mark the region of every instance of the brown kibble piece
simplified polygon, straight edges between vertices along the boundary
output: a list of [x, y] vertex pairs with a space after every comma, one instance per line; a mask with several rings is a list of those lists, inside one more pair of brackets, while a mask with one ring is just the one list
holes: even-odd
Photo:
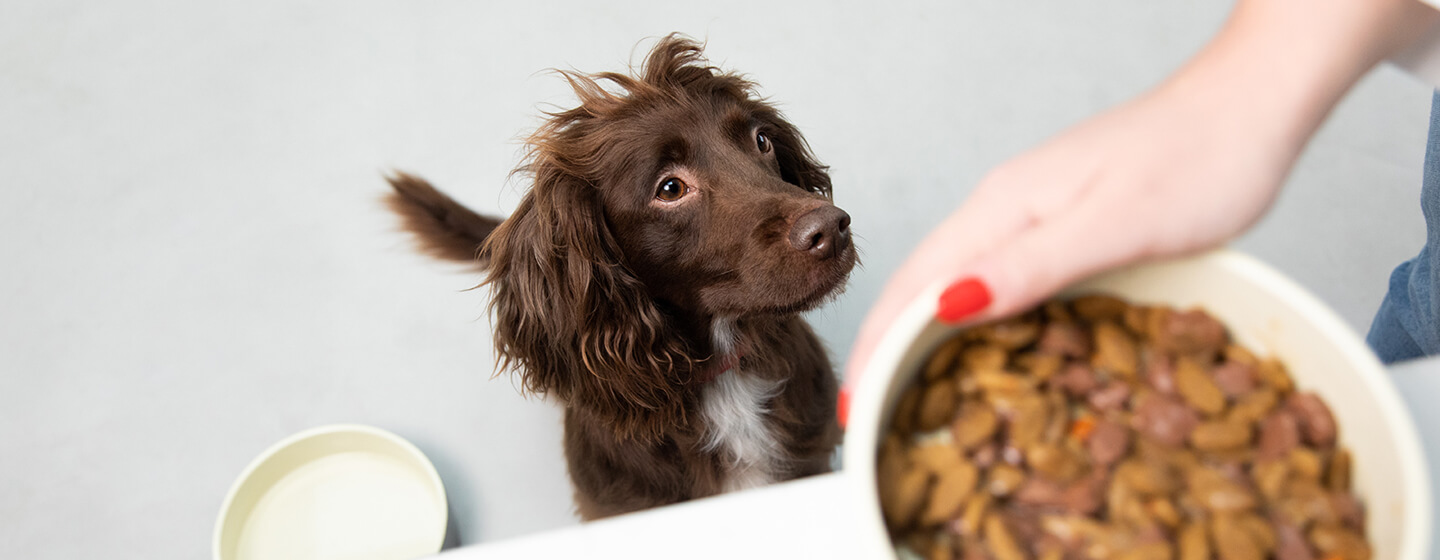
[[1018, 467], [1006, 464], [1000, 464], [991, 469], [988, 474], [985, 489], [991, 494], [997, 497], [1009, 496], [1021, 487], [1026, 482], [1026, 472]]
[[1261, 461], [1277, 460], [1288, 457], [1289, 453], [1299, 445], [1300, 440], [1299, 426], [1293, 415], [1287, 411], [1281, 410], [1273, 413], [1266, 417], [1260, 424], [1260, 432], [1257, 455], [1257, 459]]
[[926, 560], [954, 560], [954, 547], [948, 538], [937, 538], [932, 541], [929, 551], [926, 555]]
[[1160, 541], [1146, 542], [1123, 550], [1115, 558], [1115, 560], [1171, 560], [1174, 552], [1174, 547], [1168, 542], [1162, 540]]
[[1232, 515], [1217, 515], [1211, 519], [1210, 528], [1210, 534], [1220, 560], [1264, 560], [1264, 553], [1249, 532], [1237, 523]]
[[1108, 476], [1102, 471], [1092, 471], [1091, 473], [1072, 484], [1063, 491], [1060, 498], [1060, 505], [1071, 512], [1088, 515], [1094, 514], [1104, 503]]
[[1152, 499], [1146, 503], [1146, 507], [1151, 516], [1165, 525], [1170, 528], [1175, 528], [1183, 521], [1184, 517], [1175, 506], [1172, 501], [1167, 498], [1160, 497]]
[[919, 431], [930, 431], [946, 425], [953, 419], [958, 399], [955, 387], [948, 383], [937, 383], [929, 386], [924, 392], [917, 413], [916, 426]]
[[1206, 312], [1197, 309], [1184, 312], [1164, 311], [1152, 314], [1150, 318], [1151, 330], [1150, 335], [1157, 347], [1183, 355], [1211, 355], [1220, 351], [1227, 345], [1228, 339], [1224, 326]]
[[1015, 540], [1001, 517], [992, 515], [987, 517], [984, 522], [984, 537], [989, 550], [996, 560], [1026, 560], [1027, 556], [1024, 551]]
[[1257, 375], [1253, 366], [1231, 361], [1226, 361], [1215, 368], [1212, 374], [1216, 384], [1227, 397], [1236, 398], [1247, 394], [1254, 390], [1258, 384]]
[[1126, 328], [1135, 333], [1142, 335], [1142, 338], [1149, 336], [1148, 328], [1150, 320], [1150, 315], [1155, 311], [1153, 308], [1139, 305], [1131, 305], [1124, 311], [1122, 323]]
[[1031, 393], [1024, 398], [1015, 401], [1015, 408], [1009, 422], [1009, 429], [1008, 433], [1011, 445], [1022, 449], [1040, 442], [1049, 421], [1051, 412], [1049, 406], [1044, 397], [1038, 394]]
[[1192, 359], [1182, 358], [1177, 361], [1175, 374], [1178, 392], [1185, 401], [1196, 409], [1206, 414], [1217, 415], [1224, 411], [1226, 402], [1224, 394], [1215, 383], [1213, 378], [1200, 363]]
[[1277, 360], [1272, 358], [1262, 360], [1257, 367], [1257, 373], [1259, 377], [1264, 383], [1278, 392], [1284, 394], [1291, 392], [1294, 388], [1293, 380], [1290, 377], [1283, 364]]
[[1251, 440], [1251, 429], [1249, 425], [1226, 421], [1208, 421], [1200, 423], [1191, 433], [1190, 438], [1191, 443], [1197, 450], [1214, 452], [1240, 448], [1249, 444]]
[[1276, 549], [1276, 536], [1272, 524], [1255, 513], [1247, 512], [1239, 514], [1234, 517], [1236, 524], [1248, 533], [1260, 549], [1263, 554], [1268, 554]]
[[1341, 523], [1360, 534], [1365, 534], [1365, 527], [1364, 508], [1357, 498], [1347, 490], [1343, 492], [1332, 492], [1331, 497], [1332, 507]]
[[1027, 376], [996, 370], [981, 370], [974, 375], [975, 379], [982, 390], [994, 392], [1012, 393], [1030, 390], [1035, 386], [1035, 380]]
[[1276, 535], [1276, 556], [1278, 560], [1316, 560], [1302, 532], [1295, 525], [1281, 521], [1274, 523]]
[[1277, 392], [1267, 387], [1262, 387], [1237, 399], [1227, 415], [1228, 419], [1236, 422], [1247, 423], [1258, 422], [1273, 410], [1278, 401]]
[[1352, 457], [1348, 450], [1340, 449], [1332, 456], [1326, 474], [1326, 488], [1333, 492], [1349, 493], [1351, 480]]
[[1138, 355], [1135, 343], [1124, 329], [1109, 321], [1098, 323], [1094, 329], [1094, 344], [1095, 352], [1091, 361], [1092, 365], [1098, 369], [1112, 372], [1126, 378], [1134, 379], [1138, 371]]
[[915, 430], [915, 421], [921, 395], [921, 384], [912, 384], [903, 394], [897, 406], [893, 422], [893, 428], [901, 433], [908, 434]]
[[953, 468], [957, 464], [965, 461], [961, 449], [950, 443], [930, 443], [910, 448], [909, 458], [911, 463], [935, 473], [939, 473]]
[[1288, 461], [1276, 459], [1257, 463], [1252, 469], [1253, 478], [1262, 496], [1268, 501], [1273, 502], [1279, 498], [1289, 478], [1290, 468]]
[[929, 472], [921, 469], [910, 469], [902, 472], [888, 483], [880, 486], [881, 505], [886, 518], [894, 528], [901, 529], [908, 527], [925, 503], [925, 496], [931, 485], [932, 478]]
[[1210, 560], [1210, 547], [1206, 529], [1202, 522], [1192, 521], [1181, 528], [1178, 537], [1179, 560]]
[[1190, 470], [1185, 477], [1191, 495], [1200, 506], [1213, 513], [1230, 513], [1249, 510], [1256, 506], [1255, 496], [1246, 488], [1232, 481], [1220, 472], [1208, 467], [1199, 467]]
[[1324, 467], [1322, 458], [1310, 448], [1304, 447], [1296, 447], [1289, 452], [1288, 456], [1291, 472], [1295, 477], [1309, 481], [1319, 482]]
[[987, 515], [991, 501], [989, 494], [981, 492], [972, 494], [965, 505], [960, 518], [953, 527], [961, 536], [972, 536], [979, 535], [982, 527], [982, 523]]
[[1123, 407], [1131, 394], [1130, 384], [1116, 381], [1090, 392], [1087, 399], [1088, 404], [1095, 409], [1101, 411], [1117, 410]]
[[1141, 402], [1133, 417], [1133, 427], [1143, 435], [1165, 445], [1177, 447], [1185, 443], [1199, 419], [1195, 411], [1186, 405], [1171, 398], [1157, 395], [1153, 395]]
[[1089, 437], [1086, 441], [1086, 446], [1092, 462], [1098, 465], [1110, 465], [1123, 456], [1128, 450], [1130, 443], [1130, 430], [1118, 423], [1107, 420], [1101, 420], [1096, 423]]
[[1308, 541], [1327, 558], [1337, 556], [1344, 560], [1371, 560], [1371, 551], [1370, 547], [1363, 537], [1348, 529], [1335, 525], [1320, 524], [1310, 529], [1308, 533]]
[[1165, 466], [1137, 459], [1128, 459], [1123, 461], [1116, 467], [1115, 474], [1116, 480], [1124, 484], [1135, 491], [1145, 496], [1167, 495], [1175, 491], [1178, 485], [1178, 481]]
[[1306, 442], [1321, 447], [1327, 447], [1334, 444], [1337, 436], [1337, 427], [1328, 406], [1317, 396], [1313, 393], [1297, 393], [1291, 395], [1286, 401], [1286, 407], [1295, 414]]
[[1036, 354], [1027, 354], [1022, 358], [1017, 358], [1017, 365], [1026, 369], [1031, 377], [1038, 381], [1043, 382], [1048, 380], [1058, 373], [1064, 364], [1064, 357], [1053, 354]]
[[1072, 358], [1084, 358], [1090, 351], [1090, 341], [1083, 331], [1075, 324], [1067, 322], [1052, 322], [1043, 327], [1038, 345], [1038, 350], [1043, 353], [1054, 354]]
[[1026, 448], [1026, 460], [1028, 465], [1039, 474], [1057, 482], [1065, 483], [1075, 479], [1083, 472], [1085, 465], [1084, 460], [1074, 452], [1063, 445], [1037, 444]]
[[1098, 386], [1098, 379], [1092, 368], [1087, 365], [1076, 363], [1072, 363], [1061, 370], [1052, 380], [1052, 384], [1074, 397], [1086, 395]]
[[1173, 360], [1168, 355], [1156, 352], [1152, 354], [1147, 361], [1145, 379], [1149, 386], [1160, 393], [1169, 396], [1178, 396], [1178, 391], [1175, 380]]
[[1078, 317], [1089, 322], [1110, 321], [1121, 321], [1129, 307], [1124, 301], [1116, 297], [1102, 294], [1091, 294], [1078, 297], [1071, 302], [1071, 306]]
[[1020, 317], [986, 325], [981, 327], [981, 339], [1010, 351], [1025, 347], [1036, 340], [1040, 331], [1038, 322], [1031, 318]]
[[1001, 347], [994, 345], [980, 345], [966, 348], [961, 355], [961, 362], [965, 370], [970, 372], [997, 371], [1003, 370], [1009, 358], [1007, 352]]
[[1339, 523], [1339, 516], [1329, 495], [1314, 481], [1293, 476], [1285, 485], [1280, 495], [1270, 506], [1271, 511], [1282, 519], [1302, 528], [1313, 522], [1335, 524]]
[[1013, 495], [1014, 501], [1023, 504], [1039, 506], [1062, 506], [1065, 488], [1052, 481], [1034, 476], [1028, 478]]
[[1252, 367], [1258, 367], [1259, 361], [1255, 355], [1247, 349], [1242, 346], [1235, 344], [1231, 344], [1226, 346], [1223, 353], [1225, 360], [1230, 362], [1234, 362]]
[[959, 461], [948, 469], [939, 472], [937, 479], [929, 495], [928, 503], [920, 517], [920, 523], [927, 526], [938, 525], [949, 520], [958, 513], [966, 498], [970, 496], [976, 485], [979, 473], [978, 469], [967, 461]]
[[950, 373], [956, 367], [956, 360], [965, 345], [964, 339], [959, 336], [953, 336], [938, 347], [931, 355], [924, 370], [924, 378], [927, 382], [931, 382]]
[[952, 425], [952, 433], [955, 444], [966, 450], [973, 449], [990, 440], [995, 433], [998, 423], [998, 418], [994, 411], [986, 402], [970, 402], [961, 406], [961, 411]]

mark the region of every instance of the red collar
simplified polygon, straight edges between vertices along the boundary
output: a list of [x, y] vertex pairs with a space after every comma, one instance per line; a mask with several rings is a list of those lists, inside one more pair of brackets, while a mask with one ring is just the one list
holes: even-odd
[[731, 370], [737, 367], [741, 358], [743, 357], [743, 353], [726, 354], [724, 358], [715, 363], [713, 367], [703, 369], [694, 378], [695, 382], [699, 384], [706, 384], [713, 381], [726, 372]]

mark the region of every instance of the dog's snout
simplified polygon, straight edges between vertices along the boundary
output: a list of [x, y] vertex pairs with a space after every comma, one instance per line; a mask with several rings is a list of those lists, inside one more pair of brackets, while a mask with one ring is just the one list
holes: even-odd
[[790, 230], [788, 238], [790, 245], [796, 250], [822, 259], [834, 257], [849, 247], [851, 240], [849, 225], [851, 220], [849, 214], [835, 206], [825, 205], [807, 212], [796, 219]]

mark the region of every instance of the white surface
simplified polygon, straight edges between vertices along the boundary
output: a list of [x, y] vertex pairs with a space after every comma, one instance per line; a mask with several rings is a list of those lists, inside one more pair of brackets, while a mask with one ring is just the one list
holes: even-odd
[[[532, 2], [259, 0], [252, 2], [9, 0], [0, 3], [0, 450], [0, 558], [200, 558], [209, 550], [211, 524], [229, 484], [255, 454], [287, 434], [315, 425], [352, 421], [385, 427], [415, 443], [432, 459], [447, 485], [462, 543], [495, 540], [575, 524], [560, 449], [559, 411], [521, 395], [509, 378], [495, 378], [484, 292], [465, 292], [480, 278], [414, 255], [377, 203], [383, 170], [395, 167], [420, 172], [477, 209], [503, 215], [526, 185], [506, 178], [543, 103], [569, 103], [563, 84], [542, 68], [621, 69], [643, 39], [678, 30], [707, 39], [715, 61], [749, 74], [804, 131], [821, 160], [833, 166], [837, 202], [851, 214], [863, 261], [844, 296], [812, 316], [838, 362], [884, 280], [922, 235], [960, 202], [989, 167], [1084, 117], [1133, 95], [1160, 79], [1207, 39], [1228, 11], [1227, 2], [993, 0], [826, 4], [770, 2]], [[1274, 211], [1238, 245], [1302, 282], [1362, 331], [1380, 300], [1390, 268], [1417, 252], [1424, 238], [1418, 196], [1431, 89], [1397, 70], [1382, 67], [1342, 102], [1306, 153]]]
[[445, 539], [448, 516], [444, 485], [429, 460], [416, 447], [391, 433], [370, 426], [340, 425], [311, 429], [286, 438], [259, 455], [234, 482], [216, 519], [213, 560], [404, 560], [439, 551]]
[[[1353, 477], [1354, 492], [1368, 504], [1367, 525], [1377, 559], [1423, 560], [1430, 552], [1432, 508], [1430, 484], [1420, 441], [1383, 367], [1368, 348], [1332, 311], [1296, 284], [1249, 256], [1223, 250], [1185, 259], [1131, 267], [1106, 273], [1068, 289], [1071, 293], [1108, 292], [1134, 302], [1169, 305], [1182, 309], [1199, 306], [1224, 323], [1238, 342], [1260, 354], [1282, 359], [1298, 386], [1321, 395], [1342, 427], [1340, 444], [1350, 449], [1357, 459]], [[907, 308], [882, 340], [853, 396], [843, 459], [857, 484], [851, 487], [852, 508], [866, 512], [868, 530], [859, 536], [859, 545], [871, 556], [881, 555], [888, 545], [874, 488], [874, 454], [893, 406], [927, 357], [955, 328], [933, 319], [940, 286]]]
[[788, 482], [764, 488], [714, 497], [505, 541], [450, 550], [432, 558], [436, 560], [571, 558], [672, 559], [808, 558], [825, 559], [863, 558], [856, 548], [858, 521], [843, 500], [844, 474], [836, 473]]

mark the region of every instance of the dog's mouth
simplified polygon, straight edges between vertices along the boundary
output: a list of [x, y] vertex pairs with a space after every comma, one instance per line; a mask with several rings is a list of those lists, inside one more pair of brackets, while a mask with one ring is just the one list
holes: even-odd
[[787, 290], [778, 288], [763, 290], [772, 294], [795, 294], [789, 298], [769, 302], [751, 309], [750, 313], [788, 314], [806, 312], [831, 301], [843, 293], [850, 274], [858, 261], [858, 255], [853, 245], [841, 249], [835, 256], [818, 263], [813, 263], [805, 273], [802, 282], [803, 288]]

